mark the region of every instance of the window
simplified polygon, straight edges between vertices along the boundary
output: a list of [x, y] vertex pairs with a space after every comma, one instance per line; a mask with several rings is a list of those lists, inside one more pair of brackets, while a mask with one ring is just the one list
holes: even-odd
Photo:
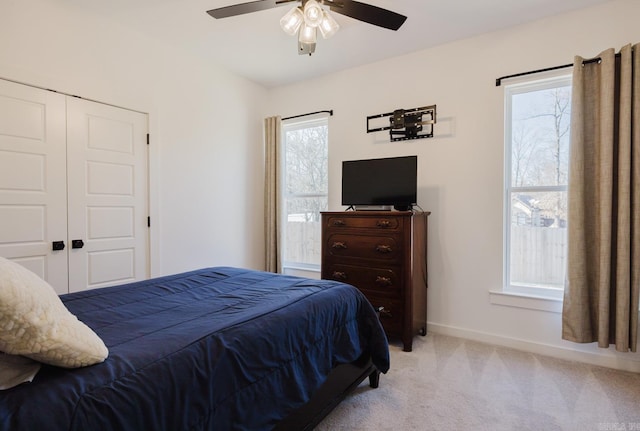
[[282, 224], [283, 268], [319, 271], [321, 256], [321, 231], [320, 212], [328, 209], [328, 118], [321, 118], [307, 121], [283, 122], [283, 170], [283, 220]]
[[564, 76], [545, 80], [507, 86], [505, 90], [505, 233], [505, 290], [513, 292], [562, 298], [565, 276], [567, 234], [567, 195], [571, 94], [571, 77]]

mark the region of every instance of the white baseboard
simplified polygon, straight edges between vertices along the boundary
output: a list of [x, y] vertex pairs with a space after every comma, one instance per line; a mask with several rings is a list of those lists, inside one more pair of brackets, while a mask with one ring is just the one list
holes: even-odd
[[[553, 357], [621, 370], [640, 373], [640, 358], [639, 353], [622, 353], [616, 352], [612, 349], [602, 349], [603, 353], [596, 353], [540, 343], [483, 332], [427, 322], [427, 331], [500, 346]], [[629, 354], [629, 358], [622, 357]]]

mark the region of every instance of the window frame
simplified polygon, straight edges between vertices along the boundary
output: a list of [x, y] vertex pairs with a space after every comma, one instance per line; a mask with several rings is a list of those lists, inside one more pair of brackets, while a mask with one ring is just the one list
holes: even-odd
[[287, 214], [287, 200], [294, 198], [326, 198], [328, 206], [328, 177], [327, 180], [327, 188], [325, 193], [287, 193], [287, 174], [286, 170], [287, 152], [286, 132], [321, 126], [327, 126], [327, 164], [328, 162], [329, 140], [329, 115], [321, 114], [323, 115], [313, 115], [303, 119], [297, 118], [287, 119], [282, 121], [281, 135], [282, 149], [282, 155], [280, 163], [280, 178], [281, 184], [280, 188], [281, 200], [281, 230], [280, 230], [282, 249], [282, 273], [288, 273], [300, 271], [307, 272], [320, 273], [321, 269], [320, 263], [315, 264], [288, 260], [285, 258], [286, 254]]
[[[557, 288], [545, 286], [526, 286], [511, 283], [511, 236], [512, 210], [511, 197], [514, 192], [526, 193], [531, 192], [567, 192], [568, 185], [554, 186], [512, 186], [512, 179], [512, 106], [513, 96], [525, 93], [550, 89], [565, 86], [572, 86], [572, 77], [570, 72], [563, 71], [548, 75], [544, 78], [528, 78], [504, 87], [504, 176], [503, 199], [503, 283], [502, 291], [493, 293], [514, 296], [521, 296], [539, 299], [548, 299], [561, 302], [564, 294], [564, 288]], [[504, 304], [501, 299], [493, 302], [508, 305], [513, 300], [508, 300]], [[526, 308], [546, 309], [546, 305], [541, 308], [537, 306]], [[547, 311], [558, 311], [553, 306]]]

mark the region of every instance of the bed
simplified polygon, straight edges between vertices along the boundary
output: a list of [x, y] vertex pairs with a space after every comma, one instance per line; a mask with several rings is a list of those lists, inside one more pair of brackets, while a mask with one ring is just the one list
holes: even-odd
[[229, 430], [311, 429], [352, 389], [369, 376], [371, 386], [377, 386], [377, 376], [389, 369], [389, 352], [386, 337], [373, 308], [358, 290], [341, 282], [308, 279], [238, 268], [214, 267], [112, 287], [64, 295], [60, 298], [67, 309], [95, 332], [109, 349], [109, 357], [100, 364], [71, 369], [43, 365], [33, 381], [0, 392], [0, 430], [34, 429], [61, 430]]

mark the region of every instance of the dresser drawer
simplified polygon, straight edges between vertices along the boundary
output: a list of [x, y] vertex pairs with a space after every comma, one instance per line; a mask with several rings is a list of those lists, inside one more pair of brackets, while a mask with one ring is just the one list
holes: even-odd
[[358, 235], [347, 233], [335, 233], [328, 236], [325, 244], [326, 252], [330, 257], [350, 257], [354, 258], [383, 260], [389, 262], [398, 262], [402, 257], [402, 241], [400, 236], [388, 235], [381, 236], [365, 235]]
[[331, 229], [351, 228], [362, 229], [396, 230], [399, 230], [401, 221], [398, 217], [370, 216], [328, 216], [326, 219], [326, 228]]
[[381, 307], [383, 307], [379, 315], [380, 320], [387, 334], [393, 336], [401, 336], [404, 322], [404, 316], [402, 302], [380, 297], [372, 296], [367, 295], [367, 298], [377, 311]]
[[375, 268], [363, 266], [347, 265], [334, 263], [322, 268], [323, 278], [344, 282], [352, 285], [358, 288], [367, 296], [374, 295], [386, 297], [401, 298], [403, 282], [399, 268]]

